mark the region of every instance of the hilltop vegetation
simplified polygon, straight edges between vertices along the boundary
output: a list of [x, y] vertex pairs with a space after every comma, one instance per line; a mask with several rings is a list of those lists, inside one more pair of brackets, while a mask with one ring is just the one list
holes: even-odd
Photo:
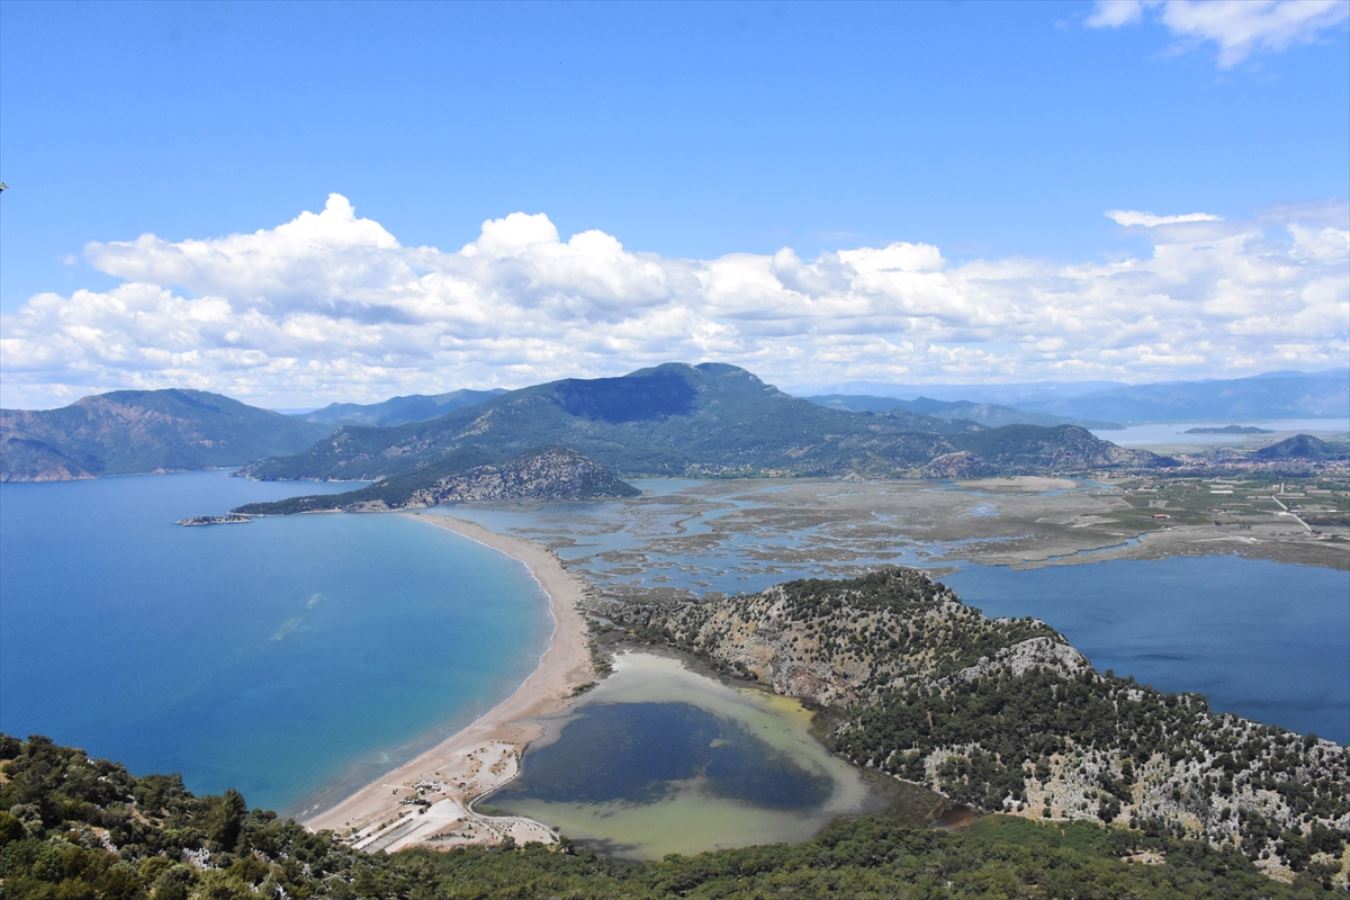
[[181, 470], [241, 465], [267, 455], [298, 452], [331, 432], [331, 426], [304, 421], [251, 406], [217, 394], [177, 389], [156, 391], [121, 391], [88, 397], [60, 409], [41, 411], [0, 410], [0, 481], [48, 481], [163, 470]]
[[566, 847], [559, 850], [534, 845], [500, 850], [407, 851], [391, 856], [365, 854], [264, 811], [250, 810], [237, 791], [203, 798], [190, 794], [177, 776], [133, 777], [122, 767], [36, 737], [23, 742], [0, 734], [0, 894], [20, 900], [32, 898], [302, 898], [699, 897], [827, 896], [926, 897], [1309, 897], [1322, 894], [1322, 884], [1306, 875], [1290, 887], [1266, 880], [1239, 855], [1193, 842], [1082, 823], [1044, 825], [1000, 818], [984, 820], [962, 834], [912, 829], [876, 817], [841, 822], [805, 844], [755, 847], [628, 865]]
[[1149, 453], [1118, 448], [1070, 425], [1046, 430], [1030, 426], [993, 429], [905, 412], [865, 415], [823, 407], [785, 394], [735, 366], [668, 364], [617, 378], [570, 379], [509, 392], [472, 408], [456, 411], [434, 420], [390, 429], [344, 428], [300, 455], [261, 461], [248, 467], [245, 474], [263, 479], [330, 478], [373, 480], [404, 475], [471, 451], [490, 452], [500, 459], [553, 446], [566, 446], [624, 474], [741, 475], [834, 475], [855, 472], [882, 475], [918, 475], [929, 461], [960, 451], [978, 454], [985, 466], [999, 471], [1040, 472], [1054, 466], [1081, 469], [1108, 466], [1149, 467], [1165, 462]]
[[795, 581], [754, 595], [697, 602], [630, 603], [605, 612], [639, 638], [673, 644], [737, 673], [837, 711], [830, 738], [838, 750], [855, 762], [931, 788], [980, 809], [1041, 818], [1094, 820], [1132, 826], [1151, 834], [1202, 836], [1216, 846], [1239, 850], [1255, 863], [1345, 881], [1350, 857], [1345, 851], [1350, 823], [1350, 749], [1212, 711], [1199, 695], [1162, 693], [1110, 673], [1099, 674], [1058, 634], [1036, 619], [987, 619], [940, 584], [913, 570], [891, 570], [849, 581]]

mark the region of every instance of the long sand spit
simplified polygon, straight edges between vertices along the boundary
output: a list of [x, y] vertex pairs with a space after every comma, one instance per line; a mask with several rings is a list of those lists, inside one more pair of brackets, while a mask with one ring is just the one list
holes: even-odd
[[331, 829], [360, 849], [392, 851], [415, 845], [445, 848], [468, 844], [497, 844], [509, 836], [519, 843], [556, 841], [553, 831], [540, 823], [523, 817], [489, 817], [473, 811], [473, 800], [515, 778], [525, 746], [543, 732], [537, 720], [564, 709], [580, 687], [596, 681], [589, 651], [586, 624], [577, 606], [587, 589], [584, 581], [564, 568], [552, 551], [534, 543], [490, 531], [470, 522], [437, 515], [409, 514], [417, 520], [455, 532], [523, 563], [547, 595], [554, 630], [535, 670], [512, 694], [460, 731], [329, 808], [308, 818], [303, 824], [314, 830]]

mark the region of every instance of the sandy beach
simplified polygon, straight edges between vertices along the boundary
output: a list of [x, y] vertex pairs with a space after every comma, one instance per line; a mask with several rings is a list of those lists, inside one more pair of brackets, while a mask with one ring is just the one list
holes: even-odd
[[303, 823], [313, 830], [331, 829], [360, 849], [392, 851], [415, 845], [446, 848], [459, 845], [497, 843], [509, 836], [519, 843], [557, 840], [550, 828], [527, 818], [482, 816], [472, 809], [473, 800], [515, 777], [525, 746], [542, 732], [536, 720], [564, 709], [578, 687], [597, 680], [589, 654], [586, 623], [577, 606], [586, 589], [584, 581], [564, 568], [553, 553], [540, 545], [489, 531], [473, 523], [440, 516], [408, 514], [419, 521], [452, 531], [522, 562], [546, 593], [554, 626], [552, 634], [535, 670], [511, 695], [457, 733]]

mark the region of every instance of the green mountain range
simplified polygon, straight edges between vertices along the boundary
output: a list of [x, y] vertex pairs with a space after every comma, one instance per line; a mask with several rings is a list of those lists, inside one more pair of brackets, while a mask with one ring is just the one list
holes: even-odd
[[85, 398], [60, 409], [39, 411], [0, 410], [0, 481], [47, 481], [165, 470], [181, 470], [240, 465], [266, 456], [298, 452], [331, 432], [332, 427], [253, 407], [221, 395], [200, 391], [175, 389], [151, 391], [119, 391]]
[[1151, 467], [1169, 462], [1150, 453], [1119, 448], [1077, 427], [1012, 426], [995, 429], [908, 412], [862, 414], [832, 409], [783, 393], [736, 366], [709, 363], [700, 365], [668, 364], [613, 378], [564, 380], [521, 389], [429, 421], [384, 429], [344, 427], [301, 454], [265, 460], [246, 467], [245, 475], [266, 479], [314, 478], [375, 480], [406, 475], [460, 456], [477, 464], [502, 461], [549, 446], [565, 446], [625, 475], [652, 474], [700, 476], [769, 475], [829, 476], [854, 472], [888, 476], [919, 474], [930, 461], [963, 451], [978, 455], [985, 469], [1040, 472], [1048, 468]]

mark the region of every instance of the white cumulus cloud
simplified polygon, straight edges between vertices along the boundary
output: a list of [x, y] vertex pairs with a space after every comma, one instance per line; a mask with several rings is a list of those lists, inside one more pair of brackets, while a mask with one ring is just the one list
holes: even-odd
[[1183, 44], [1212, 43], [1218, 48], [1218, 65], [1223, 68], [1235, 66], [1258, 52], [1281, 52], [1293, 46], [1317, 41], [1333, 30], [1342, 29], [1350, 17], [1350, 3], [1345, 0], [1164, 0], [1098, 0], [1085, 22], [1089, 28], [1120, 27], [1139, 23], [1147, 18], [1163, 26]]
[[468, 387], [516, 386], [560, 377], [610, 375], [666, 360], [733, 362], [788, 388], [852, 380], [1153, 379], [1250, 373], [1253, 369], [1340, 366], [1350, 355], [1350, 223], [1345, 206], [1289, 207], [1248, 222], [1227, 222], [1209, 213], [1168, 214], [1113, 209], [1108, 215], [1150, 242], [1149, 253], [1064, 262], [1020, 257], [952, 261], [934, 244], [917, 240], [803, 256], [786, 246], [773, 254], [732, 253], [712, 259], [687, 259], [627, 249], [618, 237], [595, 229], [564, 237], [545, 214], [515, 213], [483, 223], [478, 238], [459, 249], [405, 246], [377, 222], [359, 217], [347, 199], [333, 194], [322, 210], [249, 234], [171, 241], [152, 236], [88, 246], [87, 263], [120, 281], [112, 289], [37, 294], [0, 321], [0, 388], [5, 406], [53, 406], [96, 391], [125, 387], [196, 386], [275, 406], [299, 406]]

